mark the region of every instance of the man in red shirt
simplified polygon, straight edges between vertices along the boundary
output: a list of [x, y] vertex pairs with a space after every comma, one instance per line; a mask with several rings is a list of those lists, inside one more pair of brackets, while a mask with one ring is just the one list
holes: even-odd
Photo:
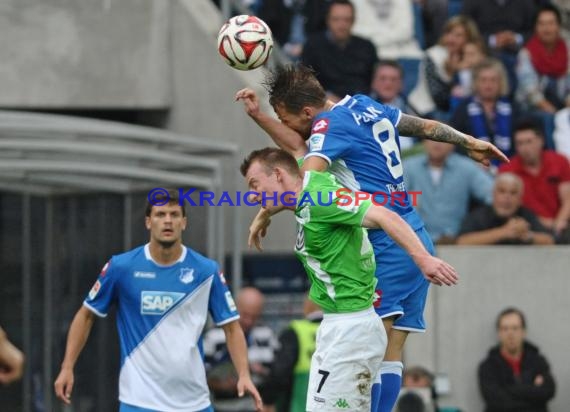
[[553, 151], [543, 150], [544, 142], [542, 131], [533, 123], [520, 123], [513, 132], [516, 154], [508, 164], [504, 164], [500, 167], [499, 172], [511, 172], [520, 176], [524, 183], [523, 205], [534, 212], [545, 227], [553, 231], [560, 243], [568, 243], [570, 239], [569, 221], [570, 217], [570, 164], [565, 157]]

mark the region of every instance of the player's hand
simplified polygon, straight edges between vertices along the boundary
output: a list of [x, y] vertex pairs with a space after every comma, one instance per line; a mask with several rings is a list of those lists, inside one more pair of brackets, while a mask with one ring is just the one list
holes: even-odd
[[63, 402], [68, 405], [71, 404], [71, 396], [73, 388], [74, 382], [74, 375], [73, 370], [66, 368], [62, 368], [54, 384], [55, 392], [56, 396]]
[[248, 247], [251, 248], [253, 244], [259, 252], [263, 250], [261, 242], [261, 239], [266, 236], [267, 230], [271, 222], [270, 217], [270, 213], [265, 208], [261, 208], [255, 217], [250, 226], [249, 230], [248, 243]]
[[23, 353], [10, 342], [3, 331], [0, 328], [0, 384], [8, 384], [18, 380], [23, 375], [24, 357]]
[[470, 138], [465, 148], [469, 157], [478, 162], [486, 166], [490, 166], [490, 159], [497, 159], [503, 162], [509, 162], [508, 157], [501, 151], [497, 147], [490, 143], [473, 137]]
[[260, 106], [259, 99], [256, 93], [252, 89], [248, 88], [245, 88], [238, 91], [235, 96], [235, 100], [237, 101], [241, 100], [243, 102], [244, 108], [246, 112], [250, 117], [255, 118], [260, 114]]
[[445, 285], [450, 286], [454, 285], [458, 283], [458, 275], [455, 269], [450, 265], [444, 261], [436, 257], [428, 255], [418, 261], [418, 265], [424, 276], [428, 281], [439, 286]]
[[255, 386], [248, 375], [244, 377], [240, 377], [237, 384], [237, 391], [239, 397], [243, 397], [246, 391], [251, 396], [255, 403], [256, 411], [263, 412], [263, 403], [260, 395]]

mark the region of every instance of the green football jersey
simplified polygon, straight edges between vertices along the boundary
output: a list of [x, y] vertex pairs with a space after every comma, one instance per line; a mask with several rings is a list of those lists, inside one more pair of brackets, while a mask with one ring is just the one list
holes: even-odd
[[[302, 191], [299, 195], [295, 212], [297, 223], [297, 236], [295, 251], [305, 268], [311, 281], [310, 297], [315, 303], [319, 304], [326, 313], [343, 313], [359, 311], [371, 307], [376, 283], [374, 254], [365, 229], [361, 227], [365, 214], [372, 204], [369, 200], [363, 201], [357, 206], [354, 201], [343, 205], [336, 195], [337, 190], [342, 188], [331, 174], [311, 171], [305, 173]], [[343, 191], [342, 195], [346, 199], [347, 194]]]

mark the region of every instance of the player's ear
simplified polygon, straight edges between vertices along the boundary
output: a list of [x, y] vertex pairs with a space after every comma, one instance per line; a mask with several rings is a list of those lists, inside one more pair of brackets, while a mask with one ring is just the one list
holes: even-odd
[[150, 230], [151, 226], [151, 220], [150, 216], [145, 216], [145, 226], [147, 230]]
[[182, 231], [184, 231], [187, 227], [187, 216], [184, 216], [182, 220]]
[[304, 106], [306, 107], [303, 107], [301, 112], [303, 117], [308, 120], [312, 120], [315, 116], [315, 108], [308, 106]]

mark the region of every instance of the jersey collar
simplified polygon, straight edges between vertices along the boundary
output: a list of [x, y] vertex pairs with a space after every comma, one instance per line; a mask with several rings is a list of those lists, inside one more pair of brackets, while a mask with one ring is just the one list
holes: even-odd
[[182, 262], [185, 260], [187, 253], [187, 249], [184, 245], [180, 245], [182, 246], [182, 252], [178, 260], [172, 264], [170, 265], [165, 265], [157, 263], [152, 257], [150, 253], [149, 243], [146, 243], [144, 247], [145, 258], [148, 260], [152, 261], [155, 265], [162, 267], [169, 267]]

